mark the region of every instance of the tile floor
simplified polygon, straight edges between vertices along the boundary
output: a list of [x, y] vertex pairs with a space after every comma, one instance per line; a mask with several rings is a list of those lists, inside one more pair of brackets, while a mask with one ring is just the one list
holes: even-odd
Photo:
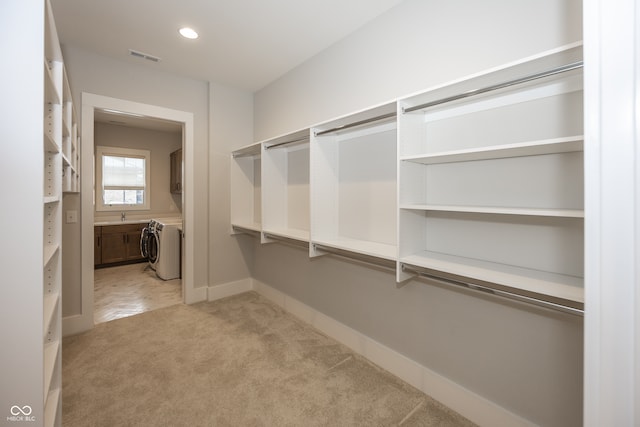
[[94, 272], [94, 323], [100, 323], [145, 312], [172, 305], [182, 303], [182, 292], [181, 279], [176, 279], [165, 281], [158, 278], [153, 270], [149, 267], [147, 262], [127, 265], [97, 269]]

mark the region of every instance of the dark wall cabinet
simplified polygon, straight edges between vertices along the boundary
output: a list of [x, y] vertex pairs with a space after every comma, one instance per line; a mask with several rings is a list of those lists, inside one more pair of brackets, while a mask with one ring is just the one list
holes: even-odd
[[170, 192], [173, 194], [181, 194], [183, 189], [182, 178], [183, 160], [182, 149], [178, 149], [170, 154]]
[[94, 232], [94, 264], [97, 266], [128, 263], [144, 261], [145, 258], [142, 256], [139, 243], [142, 229], [148, 224], [142, 223], [140, 224], [131, 224], [100, 226], [96, 226]]

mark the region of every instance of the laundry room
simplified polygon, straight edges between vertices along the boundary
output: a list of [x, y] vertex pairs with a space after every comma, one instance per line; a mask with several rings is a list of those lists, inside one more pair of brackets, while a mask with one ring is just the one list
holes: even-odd
[[640, 199], [637, 101], [640, 15], [635, 0], [251, 0], [235, 1], [203, 0], [5, 0], [0, 7], [5, 89], [3, 117], [3, 200], [12, 207], [1, 210], [4, 225], [0, 322], [0, 426], [26, 416], [47, 427], [99, 425], [334, 426], [628, 426], [639, 425], [640, 300], [638, 296]]
[[182, 301], [181, 267], [182, 195], [182, 127], [180, 123], [139, 116], [134, 113], [99, 109], [94, 115], [94, 135], [96, 196], [94, 218], [94, 319], [96, 324], [175, 304]]

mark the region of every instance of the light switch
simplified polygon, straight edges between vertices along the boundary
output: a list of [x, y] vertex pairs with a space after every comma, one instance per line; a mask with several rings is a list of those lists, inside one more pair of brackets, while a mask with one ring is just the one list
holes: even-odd
[[73, 223], [77, 223], [77, 211], [75, 210], [68, 210], [70, 211], [66, 211], [66, 223], [68, 224]]

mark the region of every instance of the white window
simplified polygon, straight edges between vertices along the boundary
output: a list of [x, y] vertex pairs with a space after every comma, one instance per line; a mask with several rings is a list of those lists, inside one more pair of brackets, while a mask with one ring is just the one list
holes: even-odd
[[150, 151], [122, 148], [98, 146], [96, 150], [96, 210], [101, 211], [118, 210], [150, 210]]

